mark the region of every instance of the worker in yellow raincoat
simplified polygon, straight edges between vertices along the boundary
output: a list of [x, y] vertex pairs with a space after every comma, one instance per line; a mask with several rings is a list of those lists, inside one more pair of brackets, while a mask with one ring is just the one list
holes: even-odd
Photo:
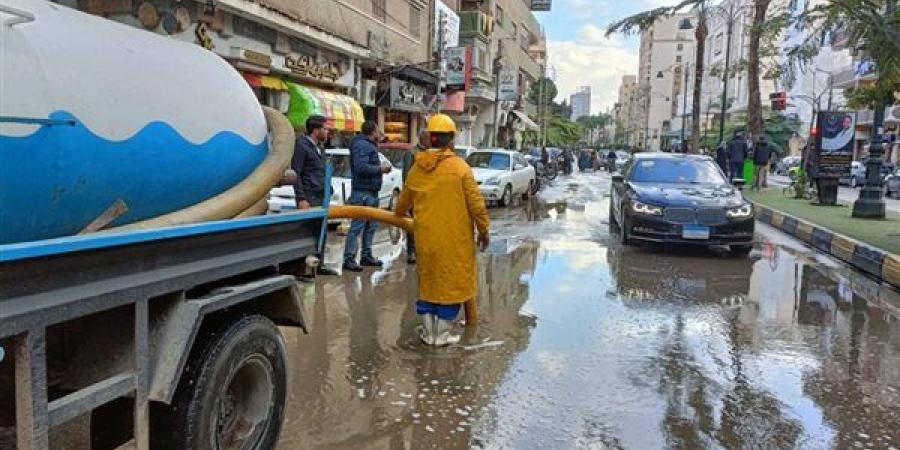
[[477, 242], [483, 252], [489, 244], [489, 218], [484, 201], [469, 165], [452, 150], [457, 127], [451, 118], [443, 114], [435, 114], [427, 123], [432, 148], [418, 153], [401, 192], [395, 211], [397, 216], [407, 216], [411, 210], [414, 214], [414, 230], [418, 260], [418, 291], [417, 312], [423, 319], [420, 335], [425, 344], [444, 345], [457, 342], [460, 337], [452, 333], [453, 324], [462, 304], [475, 297], [477, 288], [476, 271], [476, 251], [475, 228], [478, 233]]

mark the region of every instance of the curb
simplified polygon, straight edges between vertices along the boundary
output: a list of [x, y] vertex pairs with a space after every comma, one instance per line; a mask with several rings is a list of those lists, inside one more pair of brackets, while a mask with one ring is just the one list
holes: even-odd
[[841, 234], [835, 233], [828, 229], [756, 202], [751, 202], [754, 206], [757, 220], [767, 224], [806, 243], [816, 249], [829, 254], [862, 271], [896, 287], [900, 288], [900, 255], [890, 253]]

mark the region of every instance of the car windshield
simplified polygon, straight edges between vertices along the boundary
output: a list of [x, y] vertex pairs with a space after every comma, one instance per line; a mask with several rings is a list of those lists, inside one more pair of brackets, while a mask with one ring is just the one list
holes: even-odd
[[453, 149], [456, 155], [462, 158], [466, 158], [467, 149], [462, 147], [457, 147]]
[[381, 153], [396, 167], [402, 167], [404, 155], [408, 152], [407, 150], [395, 149], [380, 149]]
[[467, 161], [470, 166], [474, 168], [479, 168], [501, 170], [509, 170], [510, 164], [510, 156], [502, 153], [482, 152], [474, 153], [467, 158]]
[[668, 183], [691, 184], [724, 184], [725, 182], [718, 168], [712, 161], [706, 160], [674, 159], [647, 159], [638, 161], [635, 165], [630, 179], [634, 182]]
[[349, 155], [339, 155], [331, 154], [330, 157], [332, 162], [333, 168], [333, 177], [351, 178], [350, 158]]

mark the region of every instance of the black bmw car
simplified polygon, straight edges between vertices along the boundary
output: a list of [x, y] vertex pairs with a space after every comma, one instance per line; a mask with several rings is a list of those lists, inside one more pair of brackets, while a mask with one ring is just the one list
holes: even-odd
[[752, 205], [745, 200], [740, 192], [730, 185], [716, 163], [708, 156], [662, 153], [637, 153], [625, 166], [620, 174], [613, 175], [610, 209], [610, 224], [618, 229], [621, 242], [627, 244], [633, 241], [665, 242], [707, 245], [728, 245], [734, 252], [747, 253], [751, 250], [754, 231], [754, 215]]

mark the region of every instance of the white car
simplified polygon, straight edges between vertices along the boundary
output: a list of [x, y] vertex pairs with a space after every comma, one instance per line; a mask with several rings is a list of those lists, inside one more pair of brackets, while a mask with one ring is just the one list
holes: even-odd
[[[331, 181], [332, 188], [331, 205], [344, 205], [351, 195], [351, 181], [350, 156], [349, 149], [326, 149], [326, 154], [330, 157], [334, 170]], [[379, 207], [387, 209], [393, 208], [393, 203], [402, 186], [402, 171], [391, 163], [383, 154], [379, 153], [379, 157], [382, 163], [391, 164], [391, 171], [383, 176], [382, 188], [379, 193]], [[281, 186], [273, 188], [270, 192], [268, 201], [269, 213], [289, 212], [297, 209], [294, 193], [293, 186]]]
[[502, 206], [509, 205], [516, 195], [524, 196], [536, 191], [537, 183], [535, 170], [520, 153], [503, 149], [486, 149], [473, 152], [465, 159], [472, 168], [474, 176], [486, 201], [497, 201]]
[[475, 147], [471, 146], [458, 145], [454, 147], [454, 151], [460, 158], [466, 159], [470, 155], [477, 150]]

